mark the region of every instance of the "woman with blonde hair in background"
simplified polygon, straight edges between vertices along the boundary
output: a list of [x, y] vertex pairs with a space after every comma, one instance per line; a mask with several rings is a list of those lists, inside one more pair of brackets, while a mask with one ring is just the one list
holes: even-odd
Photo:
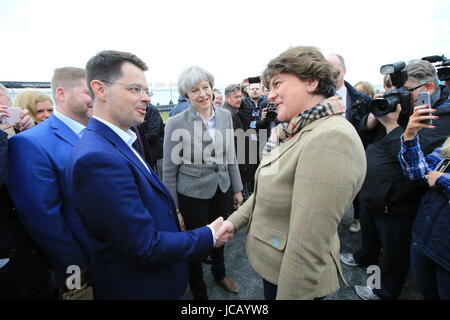
[[360, 81], [355, 85], [355, 89], [371, 97], [373, 99], [376, 93], [375, 90], [373, 86], [370, 82], [366, 81]]
[[33, 90], [27, 90], [20, 93], [16, 98], [14, 102], [14, 107], [19, 107], [25, 110], [28, 110], [29, 114], [36, 124], [37, 124], [47, 119], [52, 114], [53, 110], [53, 102], [50, 96], [42, 92]]

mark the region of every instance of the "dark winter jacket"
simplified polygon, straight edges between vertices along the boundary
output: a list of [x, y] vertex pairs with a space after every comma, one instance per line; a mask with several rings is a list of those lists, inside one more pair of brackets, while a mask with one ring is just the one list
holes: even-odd
[[[347, 107], [345, 115], [346, 119], [358, 130], [360, 126], [361, 121], [364, 117], [370, 113], [370, 104], [372, 100], [369, 96], [363, 93], [356, 90], [352, 85], [345, 81], [344, 84], [346, 86], [348, 95], [350, 98], [350, 107]], [[367, 146], [367, 142], [364, 136], [360, 136], [365, 147]]]
[[28, 235], [18, 217], [8, 193], [6, 189], [5, 183], [7, 176], [7, 134], [0, 130], [0, 259], [9, 259], [8, 263], [0, 268], [0, 300], [9, 299], [46, 299], [48, 292], [47, 288], [48, 282], [48, 264], [42, 253]]
[[423, 249], [423, 253], [438, 264], [450, 272], [450, 199], [439, 188], [433, 188], [423, 197], [413, 226], [412, 235], [412, 246], [416, 246]]
[[[242, 172], [243, 172], [248, 170], [248, 160], [247, 162], [248, 156], [248, 141], [249, 139], [247, 135], [243, 141], [239, 140], [239, 142], [236, 134], [234, 138], [234, 142], [236, 153], [236, 157], [238, 161], [239, 166], [239, 170], [241, 173], [241, 179], [242, 177]], [[239, 108], [235, 108], [229, 105], [226, 101], [222, 109], [228, 110], [231, 114], [233, 123], [233, 129], [236, 133], [236, 130], [240, 129], [245, 133], [245, 127], [239, 113]], [[244, 154], [238, 154], [240, 151], [239, 144], [244, 143]]]
[[190, 104], [186, 99], [185, 97], [181, 96], [178, 99], [178, 104], [169, 112], [169, 116], [172, 117], [179, 113], [183, 112], [184, 111], [190, 106]]
[[[360, 192], [360, 202], [377, 212], [399, 216], [405, 216], [414, 217], [416, 213], [422, 197], [427, 190], [427, 185], [424, 181], [414, 182], [409, 181], [403, 174], [402, 169], [398, 161], [397, 156], [400, 150], [400, 138], [404, 131], [405, 125], [396, 128], [387, 135], [383, 125], [379, 124], [373, 130], [365, 131], [365, 134], [370, 133], [368, 143], [366, 150], [367, 164], [367, 172], [365, 181]], [[441, 146], [450, 133], [450, 101], [446, 101], [449, 95], [449, 88], [440, 87], [440, 97], [433, 107], [438, 110], [435, 114], [441, 117], [433, 122], [437, 129], [424, 129], [419, 132], [422, 151], [426, 156], [439, 146]], [[364, 124], [367, 120], [367, 115], [361, 119]]]
[[256, 121], [256, 129], [259, 129], [261, 125], [260, 118], [261, 110], [267, 107], [268, 101], [265, 96], [261, 96], [258, 101], [258, 105], [257, 109], [250, 97], [245, 98], [241, 101], [241, 105], [239, 109], [239, 114], [241, 118], [246, 129], [250, 129], [250, 124], [252, 121]]
[[157, 160], [163, 158], [163, 151], [164, 129], [164, 124], [160, 114], [157, 108], [150, 104], [147, 109], [145, 117], [144, 122], [141, 126], [141, 129], [147, 143], [149, 149], [148, 154], [147, 160], [153, 168]]

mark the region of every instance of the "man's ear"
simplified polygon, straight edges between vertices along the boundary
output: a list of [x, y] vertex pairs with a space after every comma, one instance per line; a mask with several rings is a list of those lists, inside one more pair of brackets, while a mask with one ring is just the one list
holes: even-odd
[[56, 100], [60, 102], [64, 102], [66, 98], [65, 92], [64, 88], [60, 87], [58, 87], [55, 91], [55, 96]]
[[106, 102], [107, 92], [106, 85], [102, 82], [98, 80], [93, 80], [90, 82], [90, 86], [94, 94], [95, 98], [102, 102]]
[[433, 94], [436, 88], [434, 83], [430, 81], [431, 82], [429, 82], [425, 85], [426, 91], [428, 91], [430, 94], [431, 96], [432, 92]]

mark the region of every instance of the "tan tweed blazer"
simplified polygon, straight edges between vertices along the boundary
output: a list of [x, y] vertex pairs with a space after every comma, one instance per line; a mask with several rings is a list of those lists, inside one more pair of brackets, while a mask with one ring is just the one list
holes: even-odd
[[228, 219], [239, 229], [246, 225], [250, 225], [246, 243], [246, 250], [251, 265], [262, 278], [278, 286], [277, 299], [311, 299], [325, 296], [339, 289], [338, 273], [343, 277], [339, 258], [340, 244], [337, 232], [338, 224], [362, 185], [366, 172], [366, 158], [362, 143], [355, 129], [342, 115], [335, 115], [317, 120], [307, 125], [298, 133], [263, 158], [255, 174], [255, 190], [252, 196], [235, 212]]

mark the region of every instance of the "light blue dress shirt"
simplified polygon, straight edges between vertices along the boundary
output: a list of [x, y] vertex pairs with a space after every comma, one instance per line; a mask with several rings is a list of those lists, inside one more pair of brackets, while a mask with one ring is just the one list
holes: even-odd
[[64, 115], [55, 109], [53, 112], [53, 113], [55, 116], [56, 117], [64, 123], [79, 137], [81, 137], [82, 133], [82, 131], [87, 127], [82, 124]]

